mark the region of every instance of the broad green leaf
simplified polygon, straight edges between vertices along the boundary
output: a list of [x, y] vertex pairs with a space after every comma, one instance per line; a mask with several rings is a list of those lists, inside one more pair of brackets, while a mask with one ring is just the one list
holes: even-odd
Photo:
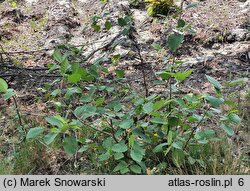
[[151, 102], [149, 102], [145, 104], [144, 103], [143, 108], [144, 112], [148, 114], [152, 112], [153, 110], [153, 103]]
[[184, 164], [185, 160], [185, 155], [183, 151], [178, 149], [173, 149], [172, 154], [172, 158], [175, 165], [179, 168]]
[[132, 126], [134, 122], [132, 119], [126, 119], [122, 121], [119, 125], [119, 127], [121, 127], [123, 129], [129, 129], [131, 126], [132, 128]]
[[197, 133], [196, 131], [194, 138], [198, 140], [201, 140], [205, 138], [203, 137], [205, 137], [203, 132], [202, 131], [198, 131]]
[[120, 153], [125, 152], [129, 149], [128, 148], [124, 141], [120, 141], [122, 142], [116, 144], [112, 146], [112, 151], [117, 152], [122, 152]]
[[81, 79], [81, 75], [77, 73], [75, 73], [73, 74], [68, 76], [68, 80], [69, 82], [74, 84], [78, 83]]
[[228, 116], [228, 117], [230, 121], [236, 124], [239, 124], [241, 121], [240, 117], [236, 114], [233, 113]]
[[91, 27], [97, 32], [99, 32], [101, 28], [101, 26], [97, 24], [92, 24]]
[[117, 100], [110, 102], [108, 105], [109, 108], [112, 109], [113, 109], [117, 112], [121, 110], [122, 108], [122, 104]]
[[77, 141], [75, 137], [65, 137], [63, 143], [63, 147], [65, 152], [70, 156], [74, 155], [77, 151]]
[[159, 45], [161, 44], [155, 43], [154, 42], [151, 46], [157, 51], [159, 51], [163, 48]]
[[185, 26], [185, 21], [183, 19], [179, 19], [177, 24], [177, 28], [181, 28]]
[[79, 67], [80, 69], [80, 64], [78, 63], [71, 63], [72, 75], [74, 73], [78, 73]]
[[59, 50], [57, 49], [55, 49], [52, 55], [55, 60], [60, 63], [62, 62], [63, 58], [63, 57]]
[[247, 82], [248, 80], [248, 78], [239, 78], [237, 79], [232, 81], [228, 83], [227, 82], [227, 86], [233, 86], [239, 84], [243, 84]]
[[122, 135], [124, 132], [124, 130], [122, 129], [118, 129], [115, 133], [116, 138], [117, 137], [122, 136]]
[[78, 117], [84, 120], [88, 118], [89, 117], [96, 115], [96, 106], [86, 105], [82, 106], [77, 107], [74, 111], [74, 114]]
[[161, 100], [156, 102], [153, 104], [153, 109], [156, 111], [160, 109], [165, 106], [166, 101], [165, 100]]
[[95, 15], [92, 17], [92, 22], [94, 23], [98, 22], [98, 20], [102, 17]]
[[57, 128], [53, 127], [55, 128], [51, 128], [50, 131], [52, 133], [56, 133], [57, 134], [61, 133], [61, 130]]
[[122, 153], [115, 153], [114, 156], [115, 160], [120, 160], [118, 159], [124, 158], [124, 154]]
[[[77, 73], [81, 75], [82, 79], [83, 79], [87, 76], [87, 72], [85, 68], [78, 68], [76, 72]], [[74, 73], [75, 73], [75, 72], [74, 71]]]
[[[187, 100], [189, 103], [193, 104], [197, 102], [199, 102], [197, 98], [194, 94], [190, 93], [188, 94], [186, 94], [183, 98]], [[184, 105], [185, 107], [185, 104]]]
[[103, 144], [103, 147], [107, 148], [105, 149], [110, 149], [114, 144], [114, 142], [112, 138], [110, 137], [104, 140], [102, 146]]
[[139, 145], [137, 144], [139, 143], [135, 143], [133, 148], [131, 150], [130, 155], [133, 160], [137, 162], [141, 162], [141, 159], [142, 161], [144, 154], [145, 156], [145, 149], [144, 149]]
[[61, 102], [57, 102], [53, 101], [52, 102], [56, 108], [61, 109], [62, 107], [62, 103]]
[[119, 60], [120, 62], [121, 56], [120, 54], [116, 54], [112, 56], [111, 59], [111, 60], [114, 65], [118, 64]]
[[36, 137], [41, 134], [44, 130], [44, 128], [40, 127], [34, 127], [36, 128], [31, 128], [27, 134], [26, 139], [31, 139]]
[[131, 134], [129, 137], [129, 147], [132, 148], [133, 147], [135, 142], [135, 137], [136, 139], [135, 135]]
[[142, 170], [140, 166], [138, 165], [131, 165], [130, 167], [131, 171], [137, 174], [141, 174]]
[[171, 145], [173, 140], [173, 132], [170, 130], [168, 133], [167, 139], [168, 145]]
[[200, 122], [201, 121], [203, 117], [199, 115], [195, 114], [191, 115], [193, 116], [190, 116], [187, 118], [189, 122], [196, 122], [196, 121]]
[[235, 101], [225, 100], [224, 99], [224, 104], [225, 104], [232, 107], [237, 107], [237, 105]]
[[183, 142], [179, 141], [175, 141], [177, 142], [172, 143], [172, 147], [178, 149], [182, 150], [183, 144]]
[[126, 167], [126, 168], [121, 169], [120, 172], [121, 174], [125, 174], [125, 173], [129, 172], [129, 168]]
[[216, 89], [221, 90], [222, 88], [222, 86], [217, 80], [210, 76], [206, 75], [206, 77], [208, 80]]
[[163, 151], [163, 147], [168, 145], [168, 143], [164, 143], [157, 145], [153, 150], [153, 152], [157, 153], [158, 152], [162, 152]]
[[126, 173], [126, 170], [128, 173], [128, 170], [129, 172], [128, 165], [125, 161], [121, 161], [114, 169], [113, 171], [115, 172], [120, 171], [121, 173], [123, 173], [121, 172]]
[[0, 93], [5, 93], [6, 92], [8, 88], [8, 84], [7, 83], [4, 79], [0, 78]]
[[118, 25], [122, 27], [126, 26], [127, 24], [126, 20], [123, 18], [118, 18]]
[[195, 164], [196, 160], [190, 156], [189, 155], [188, 160], [191, 165]]
[[171, 72], [165, 71], [161, 71], [163, 72], [157, 72], [158, 75], [159, 73], [159, 75], [163, 80], [167, 80], [175, 75], [176, 74]]
[[122, 105], [123, 104], [119, 103], [118, 104], [114, 106], [114, 111], [118, 112], [119, 111], [122, 109]]
[[136, 106], [140, 105], [144, 103], [144, 100], [140, 98], [136, 99], [134, 102], [135, 107]]
[[203, 116], [197, 115], [198, 114], [193, 114], [194, 119], [199, 122], [202, 120]]
[[191, 68], [190, 70], [188, 70], [184, 72], [178, 72], [173, 76], [175, 77], [177, 81], [182, 81], [186, 79], [186, 78], [190, 76], [193, 71]]
[[88, 75], [83, 77], [82, 75], [82, 80], [87, 81], [91, 81], [95, 80], [95, 77], [91, 75]]
[[118, 78], [124, 78], [125, 74], [123, 70], [115, 70], [115, 72]]
[[196, 132], [194, 137], [196, 137], [194, 138], [198, 140], [202, 140], [209, 139], [215, 137], [215, 131], [213, 130], [208, 129], [206, 130]]
[[157, 117], [150, 119], [150, 122], [158, 124], [163, 124], [164, 125], [169, 124], [161, 118]]
[[107, 113], [107, 110], [103, 107], [98, 107], [97, 109], [97, 113], [101, 115], [103, 115]]
[[112, 26], [112, 25], [110, 21], [106, 21], [105, 24], [105, 26], [106, 30], [110, 30]]
[[57, 102], [52, 100], [51, 103], [53, 103], [54, 107], [55, 107], [56, 111], [61, 111], [62, 109], [63, 103], [61, 102]]
[[78, 94], [82, 93], [81, 89], [77, 87], [70, 87], [72, 88], [68, 88], [66, 93], [65, 96], [68, 100], [73, 94]]
[[214, 107], [218, 107], [225, 102], [224, 101], [222, 98], [217, 98], [213, 96], [208, 96], [204, 98]]
[[44, 142], [48, 145], [52, 143], [58, 134], [59, 133], [52, 133], [52, 132], [48, 134], [44, 137]]
[[208, 142], [208, 140], [206, 139], [202, 139], [204, 140], [198, 140], [198, 143], [203, 144], [207, 144]]
[[97, 98], [94, 102], [96, 106], [100, 106], [103, 105], [104, 101], [105, 101], [105, 97], [101, 96], [102, 97]]
[[61, 90], [60, 89], [56, 89], [54, 90], [49, 94], [54, 97], [58, 96], [61, 92]]
[[211, 109], [213, 113], [215, 113], [220, 114], [222, 111], [220, 109], [212, 108]]
[[132, 16], [126, 15], [125, 17], [124, 15], [124, 20], [128, 23], [132, 21]]
[[48, 67], [49, 68], [48, 72], [51, 72], [60, 68], [60, 66], [56, 64], [48, 64], [47, 68]]
[[145, 166], [145, 162], [142, 161], [138, 163], [137, 162], [138, 166], [139, 164], [142, 170], [142, 172], [146, 173], [147, 169], [146, 164]]
[[[150, 138], [144, 133], [143, 133], [141, 129], [137, 128], [138, 129], [135, 129], [132, 131], [134, 135], [140, 137], [142, 140], [143, 138], [143, 142], [144, 141], [147, 143], [151, 143], [151, 138]], [[134, 145], [134, 147], [138, 144], [135, 140]]]
[[16, 95], [15, 91], [12, 89], [7, 89], [6, 93], [3, 95], [4, 100], [7, 100]]
[[109, 152], [104, 153], [106, 154], [101, 154], [99, 157], [100, 162], [101, 161], [105, 161], [108, 160], [111, 156], [109, 153]]
[[147, 97], [146, 98], [147, 101], [153, 100], [157, 98], [158, 97], [160, 96], [157, 94], [153, 94]]
[[169, 116], [168, 119], [168, 123], [170, 127], [175, 127], [179, 125], [180, 121], [180, 119], [176, 116]]
[[170, 35], [169, 35], [167, 40], [168, 46], [169, 47], [171, 51], [176, 52], [176, 51], [179, 47], [183, 41], [184, 39], [184, 35], [180, 34], [172, 34]]
[[131, 30], [130, 26], [126, 26], [126, 28], [125, 26], [122, 32], [123, 35], [128, 36], [130, 32], [130, 28]]
[[231, 127], [226, 124], [222, 124], [221, 127], [229, 136], [233, 136], [234, 135], [234, 131], [232, 127]]
[[57, 126], [58, 128], [62, 128], [64, 123], [66, 123], [66, 121], [61, 117], [57, 115], [56, 116], [46, 117], [45, 120], [50, 124], [53, 126]]
[[87, 145], [85, 145], [81, 147], [78, 151], [80, 153], [82, 153], [88, 150], [89, 148], [89, 146]]
[[208, 130], [204, 130], [205, 136], [207, 139], [215, 137], [215, 131], [211, 129], [206, 129]]
[[130, 153], [131, 158], [135, 161], [137, 162], [141, 162], [141, 161], [143, 158], [143, 154], [137, 150], [132, 149]]
[[67, 58], [62, 58], [62, 60], [60, 64], [60, 72], [64, 74], [69, 70], [71, 66], [70, 63]]
[[90, 95], [82, 95], [81, 100], [82, 102], [86, 103], [91, 102], [91, 100], [92, 96]]

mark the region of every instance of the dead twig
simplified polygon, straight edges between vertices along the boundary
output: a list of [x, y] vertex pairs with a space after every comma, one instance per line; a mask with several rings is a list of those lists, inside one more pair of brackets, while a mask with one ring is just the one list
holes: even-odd
[[110, 118], [110, 121], [106, 121], [109, 125], [111, 128], [112, 133], [112, 137], [117, 144], [119, 142], [115, 136], [115, 130], [113, 124], [113, 122]]
[[22, 128], [23, 126], [20, 113], [19, 110], [16, 98], [15, 96], [12, 97], [13, 99], [16, 111], [18, 117], [19, 123], [19, 124]]
[[101, 50], [105, 50], [109, 48], [114, 42], [116, 39], [120, 37], [123, 33], [123, 31], [120, 32], [108, 43], [103, 46], [98, 48], [90, 53], [84, 60], [84, 61], [88, 61], [95, 53]]
[[[64, 77], [62, 75], [52, 74], [33, 74], [31, 75], [30, 73], [31, 78], [32, 76], [41, 77], [46, 77], [50, 78], [57, 77]], [[0, 74], [0, 77], [4, 78], [5, 77], [11, 77], [20, 76], [20, 73], [11, 73], [7, 74]]]
[[5, 65], [7, 64], [1, 64], [0, 67], [4, 67], [9, 69], [24, 70], [35, 71], [48, 70], [48, 68], [43, 68], [45, 67], [41, 68], [23, 68], [15, 66]]
[[185, 150], [189, 142], [194, 134], [194, 133], [200, 125], [204, 120], [207, 113], [209, 109], [209, 108], [208, 106], [204, 113], [204, 115], [203, 115], [201, 120], [199, 121], [195, 127], [194, 126], [190, 135], [183, 148], [183, 150]]

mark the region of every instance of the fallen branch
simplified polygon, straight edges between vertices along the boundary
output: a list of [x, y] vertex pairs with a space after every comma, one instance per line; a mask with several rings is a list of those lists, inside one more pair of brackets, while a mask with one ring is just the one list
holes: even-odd
[[15, 66], [10, 66], [5, 64], [1, 64], [0, 67], [4, 67], [9, 69], [24, 70], [41, 71], [39, 70], [48, 70], [48, 68], [23, 68]]
[[89, 60], [95, 53], [101, 50], [103, 50], [107, 49], [113, 44], [116, 39], [120, 37], [123, 33], [123, 31], [122, 31], [118, 33], [110, 42], [103, 46], [98, 48], [90, 53], [84, 60], [85, 61]]
[[[31, 76], [41, 77], [46, 77], [50, 78], [59, 77], [64, 77], [61, 75], [54, 74], [56, 75], [50, 74], [33, 74], [31, 75], [31, 74], [28, 76], [33, 77]], [[10, 73], [8, 74], [0, 74], [1, 79], [2, 78], [7, 77], [13, 77], [22, 75], [19, 73]]]

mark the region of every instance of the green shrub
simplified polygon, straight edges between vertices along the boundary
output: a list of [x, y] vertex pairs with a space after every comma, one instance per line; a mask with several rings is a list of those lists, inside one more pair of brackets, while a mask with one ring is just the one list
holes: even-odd
[[[54, 102], [59, 112], [58, 115], [47, 117], [46, 120], [49, 126], [49, 130], [38, 127], [30, 129], [27, 136], [28, 139], [39, 138], [41, 134], [45, 134], [42, 139], [45, 144], [49, 145], [56, 140], [60, 142], [69, 158], [77, 153], [87, 152], [92, 153], [91, 157], [98, 167], [108, 165], [108, 169], [114, 171], [108, 173], [121, 174], [133, 173], [138, 174], [147, 174], [147, 169], [160, 168], [162, 172], [167, 172], [168, 165], [178, 169], [184, 169], [195, 164], [206, 166], [206, 158], [201, 158], [202, 154], [207, 157], [206, 148], [216, 140], [220, 139], [216, 134], [216, 128], [210, 125], [211, 119], [219, 121], [222, 130], [229, 136], [234, 136], [234, 126], [241, 122], [236, 110], [223, 111], [220, 106], [229, 104], [229, 102], [223, 95], [224, 88], [217, 80], [210, 76], [206, 76], [207, 80], [211, 83], [215, 90], [213, 94], [196, 94], [190, 93], [173, 95], [173, 91], [177, 92], [182, 82], [192, 74], [193, 70], [178, 71], [179, 62], [168, 63], [168, 68], [157, 73], [160, 79], [155, 83], [164, 85], [169, 88], [168, 93], [159, 93], [146, 96], [136, 92], [130, 86], [123, 83], [125, 76], [123, 71], [115, 70], [116, 76], [110, 80], [105, 77], [108, 73], [108, 69], [104, 67], [102, 63], [108, 60], [100, 57], [89, 66], [83, 66], [77, 62], [78, 56], [73, 52], [80, 52], [65, 46], [55, 50], [53, 55], [58, 64], [51, 65], [50, 70], [58, 68], [63, 77], [60, 87], [52, 91], [47, 91], [49, 99]], [[174, 33], [167, 38], [168, 46], [172, 52], [176, 52], [183, 40], [183, 35]]]

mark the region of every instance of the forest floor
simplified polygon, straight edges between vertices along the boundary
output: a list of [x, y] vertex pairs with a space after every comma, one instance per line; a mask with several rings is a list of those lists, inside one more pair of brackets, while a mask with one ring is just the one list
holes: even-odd
[[[142, 57], [150, 68], [147, 75], [149, 83], [149, 92], [162, 91], [149, 82], [155, 78], [155, 73], [165, 66], [160, 60], [166, 52], [158, 53], [151, 46], [154, 42], [166, 47], [166, 38], [169, 32], [176, 24], [176, 20], [171, 17], [154, 19], [148, 16], [145, 8], [140, 4], [132, 4], [128, 1], [112, 0], [110, 4], [104, 4], [97, 0], [74, 0], [70, 1], [38, 0], [30, 0], [18, 1], [2, 0], [0, 4], [0, 77], [6, 79], [9, 85], [17, 91], [19, 108], [27, 123], [31, 125], [37, 122], [41, 123], [45, 116], [51, 115], [55, 112], [49, 108], [48, 104], [37, 98], [42, 95], [39, 89], [45, 83], [57, 79], [59, 75], [48, 73], [47, 68], [48, 64], [53, 63], [51, 56], [56, 45], [65, 43], [80, 47], [84, 45], [84, 55], [87, 56], [95, 50], [110, 42], [120, 31], [119, 26], [114, 26], [108, 31], [102, 28], [98, 33], [91, 28], [92, 18], [95, 14], [102, 17], [99, 23], [103, 23], [106, 19], [114, 23], [119, 16], [129, 9], [132, 13], [137, 34], [136, 38], [141, 49]], [[184, 62], [182, 69], [193, 69], [193, 75], [184, 82], [183, 92], [212, 92], [212, 88], [205, 78], [205, 74], [212, 76], [223, 84], [227, 82], [238, 78], [249, 77], [250, 63], [249, 57], [250, 53], [250, 1], [241, 2], [237, 0], [212, 0], [208, 1], [194, 1], [198, 6], [184, 10], [182, 17], [187, 24], [191, 24], [192, 29], [195, 33], [186, 33], [183, 45], [178, 51], [177, 57]], [[120, 54], [125, 56], [117, 66], [109, 65], [110, 73], [117, 68], [124, 70], [129, 83], [140, 91], [144, 91], [142, 84], [142, 73], [134, 66], [138, 61], [134, 55], [134, 50], [128, 39], [120, 38], [121, 43], [111, 52], [98, 51], [89, 59], [89, 63], [99, 57], [104, 57], [109, 54], [115, 55]], [[14, 145], [20, 142], [17, 136], [18, 131], [12, 121], [15, 109], [12, 102], [6, 102], [0, 98], [0, 158], [11, 158], [16, 149]], [[232, 89], [227, 92], [238, 91], [241, 100], [237, 100], [242, 107], [242, 116], [245, 120], [237, 131], [238, 140], [236, 150], [243, 148], [250, 148], [250, 105], [247, 101], [245, 90], [249, 88], [249, 82], [245, 85]], [[38, 174], [70, 174], [69, 169], [60, 167], [65, 164], [74, 165], [74, 161], [69, 161], [65, 155], [60, 151], [51, 150], [46, 155], [41, 148], [41, 155], [49, 156], [50, 163], [45, 165], [41, 160], [37, 162], [42, 167], [31, 172]], [[31, 156], [37, 161], [38, 153]]]

